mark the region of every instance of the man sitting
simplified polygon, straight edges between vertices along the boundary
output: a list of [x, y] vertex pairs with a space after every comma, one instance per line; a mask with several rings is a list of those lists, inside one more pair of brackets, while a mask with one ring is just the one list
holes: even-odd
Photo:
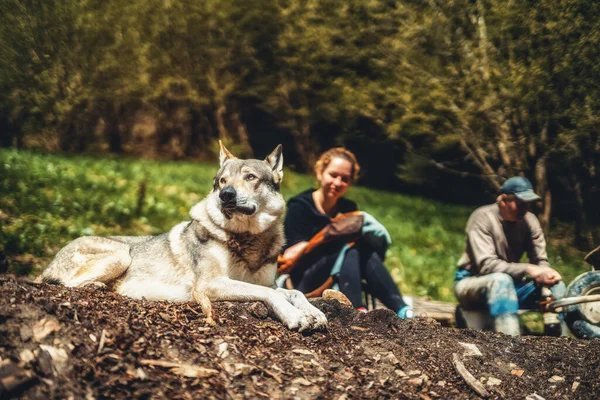
[[[565, 287], [560, 274], [549, 265], [544, 235], [537, 217], [528, 211], [530, 203], [541, 199], [534, 193], [530, 181], [523, 177], [516, 176], [509, 179], [502, 185], [496, 203], [478, 208], [471, 214], [466, 227], [466, 248], [459, 261], [455, 279], [455, 294], [461, 306], [466, 310], [481, 309], [488, 310], [494, 321], [495, 331], [515, 336], [519, 335], [520, 331], [517, 311], [521, 308], [529, 309], [536, 308], [536, 303], [540, 300], [542, 288], [549, 287], [554, 297], [558, 299], [564, 295]], [[520, 262], [522, 255], [526, 252], [530, 263]]]

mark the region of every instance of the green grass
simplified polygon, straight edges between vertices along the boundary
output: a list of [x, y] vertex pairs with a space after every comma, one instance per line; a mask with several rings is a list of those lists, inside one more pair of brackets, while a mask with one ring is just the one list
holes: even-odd
[[[102, 158], [40, 154], [24, 151], [0, 150], [0, 246], [10, 258], [13, 270], [20, 273], [37, 273], [44, 268], [58, 250], [69, 241], [82, 235], [137, 235], [154, 234], [166, 231], [179, 222], [188, 219], [189, 208], [197, 202], [210, 190], [217, 164], [203, 164], [188, 162], [165, 162], [116, 158]], [[404, 293], [422, 296], [426, 295], [439, 300], [454, 301], [452, 289], [455, 265], [464, 245], [464, 226], [472, 208], [447, 204], [419, 197], [369, 189], [362, 187], [352, 187], [347, 196], [356, 201], [361, 209], [370, 213], [387, 227], [393, 242], [386, 259], [386, 265]], [[567, 282], [588, 269], [583, 263], [583, 254], [565, 245], [549, 246], [550, 261], [563, 275]], [[313, 178], [286, 170], [282, 190], [286, 199], [314, 184]], [[143, 206], [139, 215], [136, 211], [142, 181], [146, 188]]]

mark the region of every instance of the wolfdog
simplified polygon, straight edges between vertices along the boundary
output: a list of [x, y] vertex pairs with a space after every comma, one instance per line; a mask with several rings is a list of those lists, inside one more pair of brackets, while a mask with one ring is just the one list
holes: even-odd
[[194, 300], [199, 303], [209, 323], [214, 323], [211, 302], [219, 300], [246, 301], [263, 301], [288, 328], [302, 331], [327, 327], [327, 321], [324, 314], [308, 302], [300, 291], [275, 288], [276, 259], [284, 243], [284, 238], [281, 217], [285, 210], [285, 202], [279, 190], [283, 175], [283, 159], [281, 144], [264, 160], [244, 160], [236, 158], [220, 143], [220, 168], [214, 179], [212, 190], [204, 199], [192, 207], [190, 213], [191, 221], [182, 222], [166, 233], [156, 236], [138, 236], [80, 237], [62, 248], [41, 276], [41, 281], [62, 284], [68, 287], [79, 287], [89, 284], [104, 285], [120, 294], [138, 299], [184, 302]]

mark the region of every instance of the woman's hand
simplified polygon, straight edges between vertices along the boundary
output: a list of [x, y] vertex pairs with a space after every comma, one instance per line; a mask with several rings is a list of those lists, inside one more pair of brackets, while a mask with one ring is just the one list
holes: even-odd
[[302, 242], [299, 242], [285, 250], [283, 257], [286, 259], [295, 259], [305, 248], [308, 244], [307, 240]]

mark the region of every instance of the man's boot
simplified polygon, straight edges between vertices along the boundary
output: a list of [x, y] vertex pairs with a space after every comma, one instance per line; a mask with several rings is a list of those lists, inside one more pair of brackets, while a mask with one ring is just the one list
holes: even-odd
[[499, 315], [495, 317], [494, 322], [495, 331], [508, 335], [513, 336], [520, 336], [520, 328], [519, 319], [517, 313], [508, 312]]

